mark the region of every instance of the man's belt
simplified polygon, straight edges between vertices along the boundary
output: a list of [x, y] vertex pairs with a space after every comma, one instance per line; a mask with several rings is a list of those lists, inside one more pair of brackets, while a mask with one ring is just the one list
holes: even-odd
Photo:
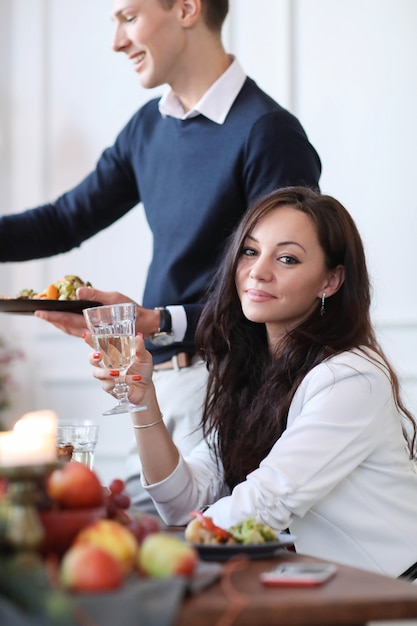
[[154, 371], [166, 370], [170, 370], [174, 369], [177, 370], [191, 366], [192, 355], [182, 352], [175, 355], [170, 359], [166, 361], [154, 365]]

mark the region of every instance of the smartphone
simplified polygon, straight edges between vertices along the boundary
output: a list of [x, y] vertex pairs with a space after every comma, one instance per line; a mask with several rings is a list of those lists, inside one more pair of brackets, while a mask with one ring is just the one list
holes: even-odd
[[306, 563], [298, 563], [286, 562], [278, 565], [269, 571], [260, 573], [260, 580], [264, 585], [277, 586], [312, 586], [321, 585], [332, 577], [337, 572], [337, 566], [332, 564]]

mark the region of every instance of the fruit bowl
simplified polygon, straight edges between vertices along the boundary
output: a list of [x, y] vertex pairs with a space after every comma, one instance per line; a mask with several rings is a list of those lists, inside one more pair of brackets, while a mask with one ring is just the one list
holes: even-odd
[[80, 531], [92, 522], [106, 517], [107, 513], [106, 507], [101, 507], [65, 510], [61, 509], [56, 509], [39, 512], [39, 517], [44, 529], [45, 535], [41, 547], [41, 554], [46, 555], [52, 553], [61, 557], [71, 544], [78, 533]]

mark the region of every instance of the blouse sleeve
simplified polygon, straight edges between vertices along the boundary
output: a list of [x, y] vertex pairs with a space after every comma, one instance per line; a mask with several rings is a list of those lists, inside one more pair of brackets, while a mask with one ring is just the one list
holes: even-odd
[[148, 486], [143, 474], [141, 478], [143, 487], [153, 499], [159, 514], [166, 523], [176, 525], [185, 525], [191, 520], [190, 513], [211, 504], [226, 495], [230, 494], [230, 490], [225, 486], [223, 478], [223, 469], [221, 463], [217, 463], [214, 455], [204, 439], [192, 452], [186, 459], [181, 456], [179, 462], [173, 473], [163, 481]]

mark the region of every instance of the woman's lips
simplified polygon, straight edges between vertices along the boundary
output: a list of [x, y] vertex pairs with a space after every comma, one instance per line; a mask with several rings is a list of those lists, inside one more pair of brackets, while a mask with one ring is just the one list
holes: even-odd
[[256, 302], [262, 302], [275, 299], [275, 297], [269, 293], [261, 290], [253, 289], [247, 289], [246, 292], [247, 296], [251, 301]]

